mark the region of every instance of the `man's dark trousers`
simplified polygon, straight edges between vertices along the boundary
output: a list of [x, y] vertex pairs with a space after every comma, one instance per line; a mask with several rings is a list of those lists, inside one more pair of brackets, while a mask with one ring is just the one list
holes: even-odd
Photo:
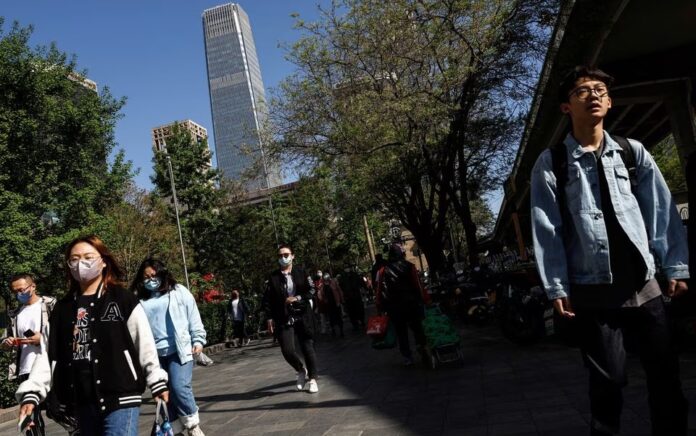
[[688, 404], [682, 392], [679, 374], [679, 363], [670, 338], [663, 297], [657, 297], [638, 307], [594, 310], [576, 310], [583, 358], [589, 371], [589, 390], [591, 406], [593, 435], [618, 433], [621, 409], [623, 405], [622, 388], [627, 384], [626, 367], [626, 353], [624, 347], [624, 334], [635, 340], [637, 351], [646, 374], [653, 435], [687, 435]]

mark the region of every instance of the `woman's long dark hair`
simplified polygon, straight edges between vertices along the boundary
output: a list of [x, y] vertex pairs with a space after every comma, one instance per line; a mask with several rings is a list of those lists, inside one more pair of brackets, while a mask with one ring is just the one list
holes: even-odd
[[95, 235], [90, 235], [77, 238], [70, 242], [67, 247], [64, 256], [66, 267], [66, 275], [68, 283], [68, 297], [80, 295], [81, 291], [79, 282], [73, 277], [67, 264], [72, 248], [79, 243], [83, 242], [88, 244], [95, 248], [101, 257], [106, 267], [102, 270], [103, 283], [103, 287], [102, 291], [106, 291], [111, 287], [118, 287], [123, 286], [123, 274], [122, 270], [114, 257], [100, 238]]
[[160, 279], [161, 283], [158, 292], [165, 293], [173, 289], [177, 282], [168, 270], [163, 262], [154, 258], [147, 258], [142, 262], [134, 279], [131, 285], [131, 290], [136, 293], [139, 299], [146, 300], [151, 297], [151, 292], [144, 287], [144, 272], [146, 268], [151, 267], [156, 272], [156, 276]]

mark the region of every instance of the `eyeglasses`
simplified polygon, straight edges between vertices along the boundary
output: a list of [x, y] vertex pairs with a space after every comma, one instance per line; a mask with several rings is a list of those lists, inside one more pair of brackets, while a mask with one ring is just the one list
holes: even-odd
[[33, 287], [34, 285], [35, 284], [30, 284], [32, 285], [29, 285], [23, 289], [10, 289], [14, 292], [19, 294], [23, 294], [29, 291], [29, 289]]
[[89, 262], [91, 264], [101, 258], [102, 257], [96, 254], [87, 254], [82, 258], [77, 256], [71, 257], [68, 259], [67, 264], [70, 268], [75, 268], [78, 266], [79, 262], [84, 260], [85, 261]]
[[279, 253], [279, 257], [287, 258], [293, 254], [291, 253]]
[[575, 95], [579, 100], [583, 101], [589, 98], [593, 92], [598, 98], [602, 98], [608, 94], [608, 89], [605, 85], [600, 85], [592, 88], [585, 86], [581, 86], [574, 89], [570, 91], [569, 95]]

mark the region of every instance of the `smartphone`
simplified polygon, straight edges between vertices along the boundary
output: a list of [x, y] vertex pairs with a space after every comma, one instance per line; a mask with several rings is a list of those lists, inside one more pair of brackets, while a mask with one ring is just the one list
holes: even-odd
[[28, 416], [20, 416], [20, 420], [18, 426], [18, 430], [20, 434], [23, 434], [29, 429], [30, 425], [33, 421], [31, 415], [26, 415]]
[[34, 336], [36, 334], [30, 329], [26, 330], [23, 334], [25, 338], [30, 338]]

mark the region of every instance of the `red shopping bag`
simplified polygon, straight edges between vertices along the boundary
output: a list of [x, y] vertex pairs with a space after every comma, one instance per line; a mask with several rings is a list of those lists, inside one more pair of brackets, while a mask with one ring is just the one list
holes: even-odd
[[376, 315], [369, 318], [367, 324], [366, 332], [368, 336], [375, 337], [383, 337], [387, 332], [389, 323], [389, 319], [387, 315]]

